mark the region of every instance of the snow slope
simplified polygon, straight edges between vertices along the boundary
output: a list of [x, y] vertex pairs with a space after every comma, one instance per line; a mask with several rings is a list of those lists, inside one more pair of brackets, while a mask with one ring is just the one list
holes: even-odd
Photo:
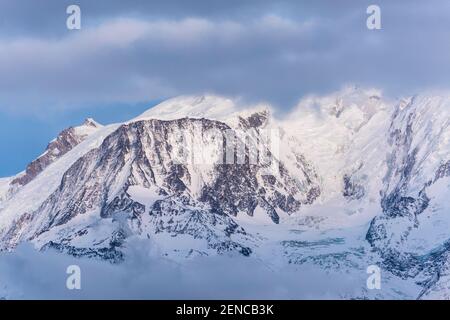
[[167, 120], [173, 120], [187, 117], [200, 119], [201, 118], [207, 118], [213, 120], [226, 121], [238, 113], [245, 114], [254, 110], [266, 109], [271, 108], [267, 105], [262, 104], [258, 105], [250, 105], [241, 103], [240, 101], [218, 96], [210, 95], [201, 95], [199, 96], [182, 96], [170, 99], [161, 103], [145, 112], [131, 121], [135, 121], [152, 119]]
[[0, 210], [3, 206], [3, 202], [6, 200], [10, 186], [10, 181], [11, 183], [12, 178], [0, 178]]

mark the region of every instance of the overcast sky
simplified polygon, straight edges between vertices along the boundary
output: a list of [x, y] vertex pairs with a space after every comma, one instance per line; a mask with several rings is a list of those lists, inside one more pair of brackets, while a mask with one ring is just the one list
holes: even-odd
[[[20, 156], [27, 163], [28, 150], [38, 155], [49, 137], [71, 121], [78, 121], [83, 113], [105, 114], [102, 120], [111, 120], [107, 115], [110, 105], [118, 116], [140, 111], [129, 106], [145, 106], [170, 96], [208, 92], [270, 102], [280, 110], [288, 110], [304, 95], [310, 93], [322, 94], [337, 90], [347, 84], [357, 84], [366, 87], [377, 87], [392, 96], [408, 95], [430, 89], [450, 88], [450, 0], [331, 1], [195, 0], [126, 1], [118, 0], [0, 0], [0, 128], [0, 148], [9, 148], [11, 153], [21, 153], [14, 139], [5, 138], [6, 132], [26, 135], [28, 131], [22, 128], [36, 122], [51, 124], [49, 131], [34, 138], [43, 142], [22, 145], [27, 151]], [[81, 6], [82, 30], [67, 30], [66, 25], [66, 9], [71, 3]], [[382, 30], [368, 30], [366, 9], [371, 3], [381, 7]], [[0, 161], [0, 176], [17, 169], [22, 163], [6, 157]]]

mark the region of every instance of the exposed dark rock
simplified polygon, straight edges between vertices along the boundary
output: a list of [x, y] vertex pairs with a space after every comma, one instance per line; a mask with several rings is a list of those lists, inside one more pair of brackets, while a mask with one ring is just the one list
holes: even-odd
[[[28, 165], [25, 173], [11, 182], [11, 184], [26, 185], [32, 180], [48, 166], [68, 152], [85, 139], [87, 135], [77, 133], [76, 128], [70, 127], [59, 133], [56, 139], [49, 143], [44, 154], [39, 157]], [[82, 126], [97, 128], [98, 124], [91, 119], [86, 119]]]
[[347, 175], [344, 175], [343, 180], [344, 185], [343, 192], [343, 196], [349, 199], [354, 200], [358, 200], [364, 197], [365, 193], [365, 187], [361, 185], [354, 182], [352, 180], [351, 176]]

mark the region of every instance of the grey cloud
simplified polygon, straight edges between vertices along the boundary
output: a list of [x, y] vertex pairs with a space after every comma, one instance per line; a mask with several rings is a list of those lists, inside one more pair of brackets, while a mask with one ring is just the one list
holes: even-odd
[[430, 88], [444, 88], [450, 86], [449, 71], [450, 44], [448, 38], [450, 6], [449, 2], [436, 0], [432, 6], [421, 1], [377, 1], [382, 9], [382, 31], [369, 31], [365, 25], [368, 1], [203, 1], [77, 1], [82, 8], [83, 30], [70, 32], [65, 29], [65, 7], [73, 1], [39, 1], [2, 1], [0, 13], [0, 108], [19, 110], [74, 107], [87, 103], [135, 102], [176, 95], [205, 92], [242, 96], [253, 100], [268, 100], [283, 109], [293, 105], [302, 95], [309, 93], [322, 93], [338, 89], [348, 83], [353, 83], [380, 88], [391, 94], [409, 94]]

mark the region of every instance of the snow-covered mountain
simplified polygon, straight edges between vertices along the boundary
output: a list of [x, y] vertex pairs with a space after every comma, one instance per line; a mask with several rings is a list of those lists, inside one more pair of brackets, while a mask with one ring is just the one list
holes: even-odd
[[16, 190], [30, 182], [50, 165], [71, 150], [77, 145], [86, 139], [90, 135], [102, 127], [101, 125], [90, 118], [87, 118], [81, 126], [70, 127], [59, 133], [58, 136], [49, 143], [44, 153], [28, 165], [25, 171], [14, 177], [0, 179], [0, 203], [8, 197], [12, 196]]
[[379, 91], [350, 87], [325, 97], [312, 96], [304, 98], [292, 112], [282, 118], [275, 117], [269, 105], [247, 105], [239, 101], [213, 96], [181, 97], [168, 100], [125, 123], [102, 126], [90, 118], [81, 126], [64, 130], [48, 147], [44, 154], [29, 165], [26, 171], [15, 177], [0, 179], [0, 249], [13, 250], [19, 243], [30, 242], [42, 251], [51, 248], [77, 256], [95, 257], [113, 262], [127, 260], [124, 250], [132, 239], [149, 239], [158, 249], [160, 255], [182, 263], [195, 256], [238, 255], [255, 258], [274, 270], [284, 265], [309, 266], [362, 278], [368, 265], [377, 264], [383, 268], [388, 289], [381, 292], [368, 292], [365, 282], [355, 285], [360, 289], [346, 297], [357, 298], [444, 297], [448, 288], [448, 251], [450, 202], [447, 197], [450, 193], [450, 96], [424, 95], [396, 101], [386, 100]]

